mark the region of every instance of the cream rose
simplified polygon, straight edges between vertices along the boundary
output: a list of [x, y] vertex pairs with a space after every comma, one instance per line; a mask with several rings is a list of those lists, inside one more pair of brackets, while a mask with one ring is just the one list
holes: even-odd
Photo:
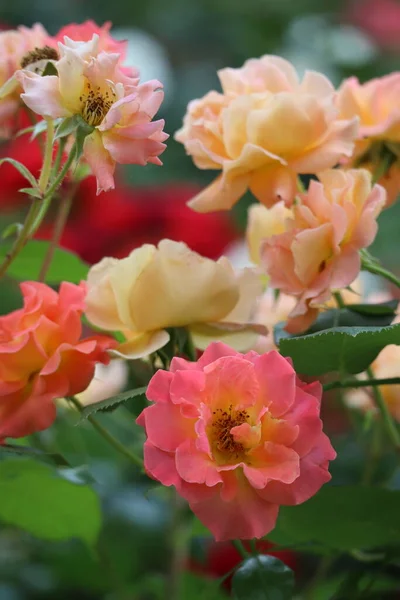
[[121, 331], [127, 340], [116, 349], [117, 354], [130, 358], [137, 358], [147, 355], [164, 346], [170, 338], [167, 328], [176, 327], [189, 327], [195, 346], [202, 349], [213, 339], [224, 339], [241, 351], [252, 346], [256, 332], [252, 319], [261, 289], [257, 276], [248, 268], [237, 276], [229, 260], [223, 257], [217, 261], [212, 261], [190, 250], [185, 244], [163, 239], [157, 247], [147, 244], [135, 250], [125, 259], [105, 258], [90, 269], [88, 277], [88, 292], [86, 300], [86, 314], [91, 323], [103, 329]]

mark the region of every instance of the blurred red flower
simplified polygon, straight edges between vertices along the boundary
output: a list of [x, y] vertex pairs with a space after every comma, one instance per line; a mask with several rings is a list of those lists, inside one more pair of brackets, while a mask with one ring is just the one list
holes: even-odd
[[[90, 176], [81, 182], [75, 195], [70, 217], [61, 240], [62, 246], [75, 252], [89, 263], [95, 263], [105, 256], [124, 257], [133, 249], [145, 243], [157, 244], [162, 238], [185, 242], [193, 250], [207, 257], [218, 258], [224, 250], [239, 234], [228, 213], [216, 213], [202, 214], [196, 213], [186, 206], [187, 201], [199, 192], [199, 188], [193, 184], [181, 183], [133, 188], [118, 184], [116, 189], [96, 197], [96, 177]], [[17, 190], [29, 186], [23, 176], [10, 164], [2, 164], [1, 168], [0, 211], [19, 211], [27, 201], [26, 197]], [[28, 134], [17, 138], [0, 148], [0, 157], [9, 156], [23, 163], [36, 177], [39, 173], [42, 159], [39, 143], [35, 140], [31, 142]], [[50, 239], [53, 231], [53, 213], [37, 233], [37, 239]]]
[[[152, 186], [140, 188], [130, 188], [118, 185], [116, 189], [100, 196], [96, 196], [96, 177], [88, 177], [81, 183], [74, 199], [72, 212], [61, 240], [61, 245], [77, 253], [89, 263], [95, 263], [105, 256], [124, 257], [133, 249], [145, 243], [157, 244], [163, 238], [185, 242], [193, 250], [207, 257], [216, 258], [222, 254], [227, 245], [237, 237], [238, 233], [228, 215], [219, 213], [211, 214], [198, 214], [187, 207], [186, 202], [198, 192], [198, 188], [192, 185], [179, 183], [162, 186]], [[52, 225], [50, 221], [42, 227], [37, 236], [41, 239], [49, 239], [52, 234]]]
[[400, 48], [400, 2], [397, 0], [357, 0], [352, 3], [347, 11], [347, 19], [364, 31], [381, 47], [390, 50], [396, 50]]

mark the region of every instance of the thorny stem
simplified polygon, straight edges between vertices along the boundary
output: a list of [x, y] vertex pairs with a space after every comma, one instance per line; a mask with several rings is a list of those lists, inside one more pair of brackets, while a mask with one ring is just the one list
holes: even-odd
[[66, 175], [75, 157], [75, 144], [74, 144], [67, 159], [58, 175], [47, 189], [43, 198], [41, 199], [34, 198], [22, 228], [10, 251], [8, 252], [0, 266], [0, 278], [4, 276], [7, 270], [12, 262], [22, 250], [28, 241], [36, 232], [42, 222], [51, 202], [54, 193]]
[[[101, 425], [93, 415], [89, 415], [87, 419], [91, 424], [104, 439], [120, 453], [130, 460], [134, 465], [143, 469], [143, 463], [142, 459], [134, 454], [130, 451], [122, 444], [107, 430]], [[66, 398], [77, 408], [79, 412], [82, 412], [83, 407], [77, 398], [73, 396]]]
[[53, 146], [54, 130], [54, 121], [51, 119], [47, 119], [47, 131], [43, 163], [39, 180], [38, 185], [40, 192], [44, 194], [48, 184], [50, 177], [51, 173], [52, 159]]

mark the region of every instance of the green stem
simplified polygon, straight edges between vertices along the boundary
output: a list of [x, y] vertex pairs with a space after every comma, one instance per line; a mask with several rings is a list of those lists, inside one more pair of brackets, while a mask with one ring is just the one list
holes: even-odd
[[328, 391], [334, 389], [358, 388], [361, 387], [374, 387], [382, 385], [391, 385], [400, 384], [400, 377], [394, 377], [390, 378], [386, 378], [378, 379], [373, 378], [364, 380], [336, 381], [324, 384], [323, 387], [324, 391]]
[[381, 276], [400, 288], [400, 279], [392, 273], [381, 266], [377, 263], [366, 260], [362, 256], [361, 266], [362, 270], [367, 271], [373, 274]]
[[22, 228], [12, 247], [5, 257], [0, 266], [0, 278], [4, 276], [11, 263], [25, 246], [29, 238], [31, 228], [34, 221], [40, 208], [40, 201], [34, 199], [29, 210]]
[[186, 345], [188, 358], [192, 361], [196, 361], [197, 357], [197, 354], [190, 331], [188, 329], [187, 334], [187, 338]]
[[[389, 411], [385, 401], [378, 386], [373, 386], [372, 388], [375, 402], [376, 406], [380, 412], [383, 424], [385, 427], [388, 435], [396, 450], [400, 452], [400, 435], [396, 425]], [[368, 367], [366, 371], [371, 380], [373, 378], [373, 372], [371, 367]]]
[[47, 119], [47, 131], [43, 163], [39, 180], [38, 185], [40, 191], [44, 194], [48, 184], [51, 173], [52, 159], [53, 146], [54, 132], [54, 121], [51, 119]]
[[53, 179], [57, 174], [60, 167], [61, 162], [65, 147], [67, 141], [67, 137], [60, 139], [58, 145], [57, 153], [54, 161], [51, 174]]
[[42, 222], [50, 204], [54, 194], [61, 183], [65, 177], [74, 159], [75, 155], [76, 149], [74, 144], [65, 163], [64, 164], [57, 177], [53, 181], [48, 188], [42, 202], [40, 209], [32, 226], [30, 233], [31, 237], [36, 232]]
[[249, 557], [249, 553], [244, 546], [241, 540], [232, 540], [232, 543], [235, 548], [243, 559], [247, 559]]
[[38, 280], [42, 282], [45, 281], [46, 275], [53, 259], [55, 251], [60, 241], [70, 210], [76, 186], [73, 186], [73, 190], [72, 190], [62, 198], [59, 205], [58, 212], [54, 226], [52, 238], [49, 245], [40, 271]]
[[[142, 459], [134, 454], [130, 451], [123, 445], [107, 430], [101, 425], [93, 415], [89, 415], [87, 419], [100, 435], [116, 450], [130, 460], [134, 464], [142, 469], [143, 469], [143, 463]], [[82, 412], [83, 407], [77, 398], [73, 396], [66, 398], [77, 408], [79, 412]]]
[[340, 292], [337, 291], [332, 293], [335, 299], [339, 309], [342, 309], [346, 307], [345, 303]]

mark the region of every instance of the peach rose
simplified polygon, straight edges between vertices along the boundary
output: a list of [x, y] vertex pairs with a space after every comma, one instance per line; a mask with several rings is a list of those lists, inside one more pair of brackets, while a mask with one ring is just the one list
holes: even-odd
[[223, 257], [216, 262], [191, 251], [185, 244], [163, 239], [157, 247], [148, 244], [136, 249], [125, 259], [105, 258], [89, 270], [86, 315], [93, 324], [106, 330], [117, 330], [124, 333], [126, 341], [117, 348], [119, 354], [131, 358], [136, 358], [147, 355], [164, 346], [170, 339], [167, 327], [189, 327], [196, 347], [203, 349], [213, 339], [226, 339], [242, 348], [250, 348], [256, 336], [252, 324], [257, 298], [261, 291], [257, 276], [248, 268], [236, 275], [229, 261]]
[[269, 206], [281, 199], [288, 204], [292, 203], [296, 189], [296, 178], [298, 173], [311, 173], [334, 166], [344, 157], [351, 156], [357, 131], [357, 118], [340, 120], [335, 105], [335, 90], [329, 81], [321, 74], [310, 72], [300, 82], [291, 64], [275, 56], [265, 56], [257, 60], [248, 61], [241, 69], [226, 69], [218, 72], [225, 93], [211, 92], [202, 99], [190, 103], [181, 129], [176, 133], [175, 138], [181, 142], [198, 167], [221, 170], [222, 174], [208, 187], [189, 203], [198, 212], [228, 209], [232, 207], [249, 188], [259, 201]]
[[25, 282], [20, 285], [24, 300], [24, 307], [0, 318], [0, 442], [8, 437], [17, 438], [45, 429], [51, 425], [56, 416], [55, 399], [79, 393], [86, 388], [93, 377], [96, 363], [101, 362], [106, 364], [110, 361], [106, 351], [115, 345], [114, 339], [103, 336], [95, 336], [81, 340], [81, 323], [80, 319], [84, 306], [85, 288], [82, 284], [78, 286], [68, 283], [62, 283], [58, 294], [45, 284], [34, 282]]
[[360, 270], [359, 250], [370, 245], [375, 237], [377, 229], [376, 219], [385, 202], [385, 192], [380, 185], [371, 186], [371, 175], [367, 170], [360, 169], [347, 171], [335, 170], [325, 171], [319, 175], [320, 181], [312, 181], [306, 194], [300, 194], [300, 200], [292, 209], [292, 218], [287, 220], [285, 232], [265, 240], [262, 251], [262, 261], [270, 280], [271, 286], [287, 294], [296, 296], [298, 300], [295, 308], [290, 314], [290, 320], [287, 329], [294, 332], [306, 329], [317, 316], [318, 308], [329, 300], [333, 290], [339, 290], [351, 284], [356, 278]]
[[400, 86], [400, 71], [360, 84], [357, 78], [351, 77], [343, 82], [338, 92], [337, 103], [342, 118], [350, 119], [356, 116], [360, 118], [358, 141], [356, 145], [357, 152], [373, 141], [377, 140], [395, 142], [400, 142], [400, 108], [399, 104]]
[[387, 191], [387, 206], [391, 205], [397, 198], [400, 192], [400, 106], [399, 102], [400, 88], [400, 71], [383, 77], [374, 79], [362, 84], [354, 77], [345, 80], [338, 91], [337, 102], [342, 118], [347, 119], [356, 116], [360, 119], [360, 125], [358, 137], [352, 159], [352, 164], [369, 169], [372, 173], [381, 172], [381, 164], [387, 162], [386, 172], [378, 177], [378, 181]]
[[126, 76], [121, 69], [119, 62], [119, 55], [99, 51], [99, 37], [96, 33], [89, 42], [75, 42], [66, 38], [64, 44], [58, 43], [61, 58], [55, 64], [58, 74], [44, 77], [39, 74], [26, 70], [17, 71], [16, 76], [24, 90], [21, 98], [31, 110], [44, 117], [56, 118], [80, 115], [93, 131], [84, 139], [83, 154], [97, 180], [97, 194], [114, 188], [114, 172], [116, 163], [146, 165], [147, 163], [162, 164], [158, 157], [165, 149], [164, 141], [169, 137], [163, 132], [164, 120], [152, 121], [163, 100], [162, 84], [155, 80], [138, 85], [138, 80]]
[[327, 467], [336, 454], [322, 428], [320, 416], [321, 385], [318, 381], [308, 385], [299, 380], [289, 361], [273, 350], [261, 356], [254, 352], [243, 355], [221, 343], [212, 343], [196, 363], [179, 358], [172, 359], [170, 371], [158, 370], [149, 383], [146, 397], [154, 403], [142, 412], [137, 421], [146, 430], [147, 440], [144, 446], [144, 464], [149, 475], [167, 486], [174, 485], [178, 493], [186, 499], [196, 516], [211, 530], [217, 541], [239, 538], [243, 539], [260, 538], [274, 529], [280, 505], [297, 505], [309, 499], [331, 478]]

